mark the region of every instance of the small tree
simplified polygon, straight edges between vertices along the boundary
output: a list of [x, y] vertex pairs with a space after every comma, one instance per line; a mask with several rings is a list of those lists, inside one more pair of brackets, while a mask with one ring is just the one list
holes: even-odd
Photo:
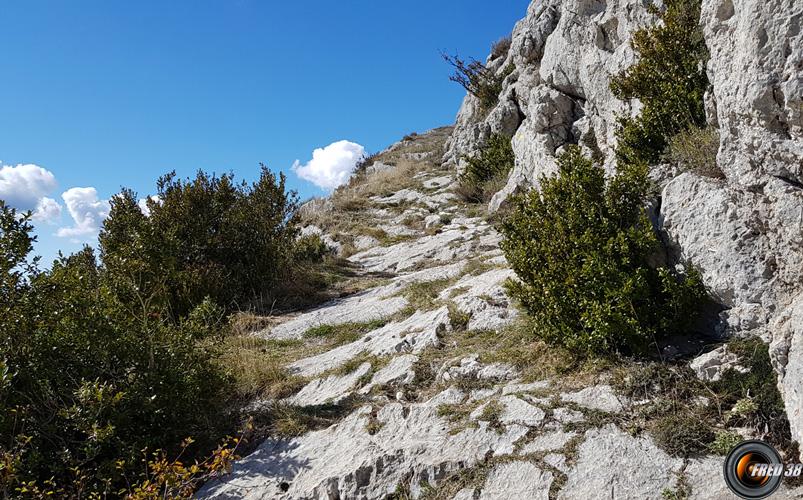
[[607, 183], [602, 169], [583, 156], [578, 147], [571, 147], [558, 158], [559, 175], [541, 179], [541, 191], [534, 190], [514, 201], [515, 209], [501, 227], [504, 238], [502, 249], [519, 279], [508, 283], [509, 291], [526, 309], [534, 320], [535, 332], [547, 340], [583, 353], [604, 353], [620, 350], [632, 352], [642, 351], [659, 336], [675, 331], [695, 316], [696, 307], [706, 296], [698, 275], [694, 270], [683, 276], [668, 268], [653, 268], [647, 262], [659, 244], [643, 207], [647, 184], [646, 169], [635, 167], [623, 170]]

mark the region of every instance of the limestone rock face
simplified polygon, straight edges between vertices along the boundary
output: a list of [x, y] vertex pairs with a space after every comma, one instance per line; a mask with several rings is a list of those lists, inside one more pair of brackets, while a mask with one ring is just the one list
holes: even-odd
[[[772, 343], [772, 353], [789, 411], [798, 440], [803, 440], [803, 418], [793, 388], [803, 386], [797, 367], [803, 365], [800, 323], [795, 319], [803, 296], [803, 31], [803, 3], [795, 0], [703, 0], [700, 22], [710, 54], [706, 69], [712, 87], [705, 98], [708, 123], [719, 130], [720, 142], [716, 163], [725, 177], [717, 180], [658, 166], [650, 175], [663, 190], [654, 215], [674, 262], [688, 262], [700, 270], [707, 285], [723, 309], [714, 333], [725, 335], [759, 335]], [[513, 192], [537, 187], [540, 177], [556, 171], [555, 158], [566, 144], [579, 144], [587, 154], [601, 153], [607, 172], [614, 171], [616, 116], [638, 113], [640, 103], [619, 101], [609, 90], [610, 77], [636, 62], [629, 41], [636, 30], [657, 21], [647, 10], [647, 3], [637, 1], [547, 0], [532, 2], [525, 18], [515, 25], [508, 55], [487, 61], [487, 67], [500, 72], [512, 64], [514, 71], [505, 79], [498, 103], [492, 110], [480, 110], [477, 99], [468, 94], [460, 110], [443, 161], [459, 171], [464, 167], [461, 158], [476, 152], [492, 133], [510, 133], [516, 162], [505, 187], [491, 199], [490, 209], [497, 210]]]
[[[707, 70], [712, 84], [716, 115], [712, 118], [719, 125], [720, 141], [717, 163], [726, 176], [725, 196], [729, 201], [728, 216], [730, 228], [741, 227], [730, 233], [730, 245], [723, 245], [721, 241], [707, 241], [707, 235], [722, 218], [676, 236], [682, 251], [692, 255], [705, 251], [731, 263], [734, 286], [722, 286], [725, 278], [711, 281], [730, 297], [737, 321], [728, 318], [727, 326], [735, 332], [744, 331], [758, 333], [771, 340], [771, 350], [795, 440], [803, 441], [800, 388], [803, 384], [803, 353], [800, 346], [803, 342], [803, 325], [800, 320], [803, 300], [803, 70], [803, 35], [801, 31], [803, 4], [792, 0], [704, 0], [701, 19], [711, 56]], [[708, 261], [700, 265], [705, 273], [716, 274], [721, 265]], [[694, 198], [698, 201], [709, 196], [723, 196], [714, 189], [705, 189]], [[683, 218], [698, 221], [699, 214], [691, 209]], [[683, 245], [683, 239], [697, 243]]]
[[609, 88], [607, 76], [620, 72], [634, 62], [634, 54], [628, 42], [632, 33], [653, 20], [642, 2], [635, 0], [616, 0], [609, 2], [582, 0], [548, 0], [532, 2], [525, 17], [513, 28], [511, 49], [504, 61], [489, 61], [488, 66], [503, 71], [511, 64], [516, 68], [507, 78], [498, 105], [484, 116], [477, 99], [470, 95], [465, 98], [444, 158], [445, 162], [462, 169], [462, 157], [473, 153], [492, 134], [501, 132], [511, 136], [516, 162], [506, 187], [490, 201], [492, 209], [498, 208], [508, 196], [519, 188], [536, 184], [541, 175], [554, 172], [556, 168], [554, 161], [556, 150], [567, 143], [595, 144], [605, 156], [607, 165], [612, 165], [616, 115], [633, 113], [635, 106], [615, 99]]
[[[611, 425], [603, 428], [589, 431], [584, 442], [579, 446], [577, 462], [570, 472], [567, 483], [558, 497], [562, 499], [587, 498], [598, 498], [604, 495], [605, 498], [628, 499], [661, 498], [664, 490], [673, 488], [676, 479], [675, 474], [681, 470], [684, 461], [669, 456], [643, 438], [635, 438]], [[611, 470], [628, 470], [629, 474], [610, 474]]]
[[800, 66], [803, 61], [803, 38], [801, 34], [801, 20], [803, 5], [794, 0], [704, 0], [701, 19], [711, 56], [708, 66], [708, 75], [712, 83], [721, 140], [718, 162], [730, 181], [745, 187], [761, 188], [772, 176], [792, 185], [803, 183], [803, 73]]
[[366, 407], [350, 416], [335, 426], [290, 440], [267, 440], [253, 453], [239, 462], [232, 475], [221, 483], [210, 483], [201, 493], [200, 498], [243, 498], [248, 499], [271, 498], [384, 498], [394, 492], [398, 485], [409, 480], [416, 493], [422, 481], [435, 483], [450, 472], [482, 460], [488, 455], [511, 453], [514, 442], [526, 434], [527, 427], [512, 424], [502, 434], [482, 423], [476, 428], [468, 428], [455, 435], [450, 434], [448, 425], [437, 414], [437, 406], [429, 403], [416, 404], [405, 407], [397, 402], [383, 406], [376, 417], [381, 427], [373, 436], [365, 430], [371, 407]]
[[[493, 469], [489, 475], [479, 498], [483, 500], [505, 500], [515, 498], [525, 498], [535, 500], [547, 500], [549, 496], [549, 489], [552, 482], [552, 475], [540, 469], [530, 462], [508, 462], [500, 465]], [[522, 480], [527, 477], [526, 481]]]
[[715, 382], [720, 380], [726, 371], [732, 369], [744, 374], [750, 370], [738, 364], [738, 356], [728, 351], [727, 346], [720, 346], [719, 348], [699, 356], [690, 362], [690, 366], [701, 380]]

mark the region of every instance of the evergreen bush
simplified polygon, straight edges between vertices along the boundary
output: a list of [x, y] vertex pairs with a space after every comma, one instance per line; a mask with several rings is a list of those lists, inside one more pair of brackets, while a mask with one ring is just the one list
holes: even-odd
[[508, 283], [509, 292], [524, 306], [534, 321], [535, 333], [552, 342], [581, 353], [642, 352], [660, 336], [682, 331], [683, 326], [695, 317], [696, 309], [705, 296], [698, 273], [692, 270], [683, 275], [670, 268], [652, 268], [649, 262], [659, 243], [644, 209], [647, 180], [645, 167], [629, 167], [606, 182], [604, 171], [582, 155], [579, 147], [573, 146], [558, 158], [559, 175], [541, 178], [541, 191], [533, 190], [513, 201], [514, 208], [501, 227], [503, 236], [502, 249], [519, 279]]

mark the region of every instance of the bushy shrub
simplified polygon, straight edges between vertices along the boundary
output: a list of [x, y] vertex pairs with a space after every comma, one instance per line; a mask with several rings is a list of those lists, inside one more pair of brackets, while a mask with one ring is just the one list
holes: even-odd
[[647, 180], [645, 167], [626, 167], [606, 183], [604, 171], [582, 155], [578, 147], [572, 146], [558, 158], [559, 175], [541, 178], [541, 191], [533, 190], [514, 201], [514, 209], [501, 227], [504, 238], [501, 247], [520, 280], [508, 283], [509, 291], [526, 309], [534, 320], [536, 333], [550, 341], [584, 353], [604, 353], [618, 350], [642, 351], [659, 336], [676, 331], [695, 316], [696, 306], [706, 297], [698, 273], [691, 270], [683, 277], [670, 268], [654, 268], [647, 264], [659, 244], [644, 209]]
[[619, 121], [617, 156], [626, 163], [641, 163], [654, 164], [659, 161], [670, 137], [691, 126], [704, 127], [706, 123], [703, 101], [703, 95], [709, 85], [704, 65], [708, 55], [699, 21], [700, 15], [700, 0], [668, 0], [663, 11], [653, 10], [660, 18], [662, 23], [638, 30], [633, 36], [631, 44], [639, 57], [639, 61], [612, 79], [611, 86], [614, 95], [622, 99], [639, 99], [644, 106], [639, 117], [623, 117]]
[[0, 487], [10, 494], [23, 482], [71, 496], [80, 488], [85, 494], [117, 491], [126, 473], [131, 473], [143, 448], [163, 448], [170, 454], [189, 434], [200, 438], [197, 452], [217, 440], [222, 424], [219, 417], [228, 379], [210, 361], [211, 353], [198, 342], [217, 332], [220, 315], [211, 304], [203, 303], [178, 324], [167, 321], [141, 302], [121, 302], [90, 249], [57, 260], [47, 272], [25, 265], [32, 241], [30, 226], [12, 210], [2, 205], [0, 245], [4, 252], [2, 275], [4, 301], [0, 313], [0, 357], [3, 375], [0, 397], [0, 455], [16, 454], [14, 473]]
[[210, 176], [200, 171], [194, 180], [181, 181], [170, 173], [158, 181], [158, 201], [150, 201], [148, 217], [139, 210], [134, 192], [126, 190], [111, 200], [111, 210], [100, 235], [101, 256], [107, 272], [111, 275], [123, 303], [147, 302], [174, 320], [182, 318], [206, 297], [227, 308], [236, 304], [243, 308], [258, 298], [270, 299], [272, 291], [292, 263], [297, 233], [293, 220], [298, 203], [294, 192], [286, 192], [284, 175], [276, 176], [263, 166], [259, 180], [251, 185], [235, 182], [232, 175]]
[[467, 62], [456, 55], [452, 56], [442, 54], [443, 59], [454, 68], [455, 72], [449, 79], [459, 84], [470, 94], [474, 96], [479, 100], [480, 106], [483, 110], [489, 110], [497, 104], [505, 78], [512, 73], [515, 68], [511, 65], [507, 66], [498, 74], [479, 61], [473, 59]]
[[[231, 175], [216, 177], [199, 172], [194, 180], [178, 181], [172, 173], [158, 181], [158, 198], [148, 201], [148, 215], [143, 213], [133, 192], [126, 190], [112, 199], [112, 209], [100, 235], [101, 262], [89, 248], [54, 262], [50, 270], [41, 271], [29, 256], [33, 241], [30, 214], [18, 214], [0, 201], [0, 496], [30, 495], [64, 497], [131, 495], [135, 498], [151, 498], [161, 494], [188, 496], [202, 479], [223, 469], [232, 456], [227, 446], [214, 450], [221, 437], [233, 429], [228, 407], [239, 394], [221, 344], [225, 337], [227, 311], [273, 293], [328, 251], [319, 237], [297, 238], [295, 194], [285, 192], [284, 178], [263, 169], [260, 179], [253, 184], [235, 183]], [[198, 467], [183, 467], [198, 458]]]
[[652, 431], [653, 438], [658, 446], [671, 455], [682, 457], [700, 454], [708, 450], [711, 442], [715, 440], [715, 435], [711, 428], [703, 423], [705, 420], [701, 413], [685, 409], [669, 413], [657, 420], [654, 424]]
[[314, 262], [319, 261], [332, 252], [331, 248], [324, 242], [320, 235], [316, 234], [310, 234], [298, 238], [294, 245], [293, 256], [295, 262]]
[[711, 127], [701, 128], [694, 126], [676, 134], [670, 138], [667, 150], [664, 156], [666, 160], [685, 171], [689, 171], [705, 177], [718, 178], [725, 178], [724, 174], [717, 164], [716, 159], [719, 146], [719, 134], [716, 128]]
[[770, 442], [779, 449], [786, 450], [790, 445], [790, 430], [781, 393], [775, 384], [776, 374], [771, 363], [768, 345], [758, 338], [732, 340], [728, 345], [728, 350], [738, 356], [740, 365], [750, 369], [745, 373], [732, 369], [727, 370], [719, 381], [712, 384], [714, 390], [719, 394], [723, 407], [730, 407], [727, 417], [729, 425], [751, 427], [763, 433], [762, 438]]
[[510, 138], [500, 134], [493, 134], [487, 141], [476, 155], [465, 158], [466, 162], [466, 168], [459, 178], [458, 192], [463, 199], [474, 202], [480, 202], [487, 201], [496, 191], [491, 192], [491, 186], [498, 188], [501, 181], [506, 181], [507, 176], [514, 166], [515, 158]]

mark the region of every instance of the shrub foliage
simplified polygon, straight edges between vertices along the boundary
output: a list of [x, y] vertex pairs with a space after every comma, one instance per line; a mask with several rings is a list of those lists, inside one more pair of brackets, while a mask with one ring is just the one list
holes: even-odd
[[498, 179], [506, 180], [508, 174], [514, 165], [515, 157], [512, 147], [510, 138], [500, 134], [493, 134], [476, 155], [465, 158], [466, 162], [466, 168], [459, 178], [459, 190], [462, 197], [468, 201], [479, 202], [487, 201], [493, 193], [490, 188], [499, 184]]
[[659, 336], [676, 330], [694, 315], [694, 306], [705, 298], [698, 274], [692, 271], [683, 277], [670, 268], [652, 268], [649, 262], [659, 243], [643, 207], [647, 181], [645, 169], [635, 167], [624, 169], [606, 183], [603, 170], [584, 157], [577, 146], [572, 146], [558, 159], [559, 175], [541, 179], [541, 191], [534, 190], [514, 201], [515, 209], [501, 227], [504, 238], [502, 247], [509, 262], [521, 281], [509, 282], [509, 292], [523, 304], [535, 321], [535, 332], [550, 341], [584, 353], [603, 353], [617, 350], [640, 351]]
[[[224, 470], [232, 460], [232, 440], [216, 449], [216, 444], [233, 427], [225, 412], [235, 388], [225, 365], [219, 361], [218, 340], [227, 329], [226, 310], [274, 293], [296, 261], [306, 264], [321, 258], [325, 251], [319, 237], [296, 238], [294, 193], [285, 191], [284, 180], [263, 169], [260, 179], [253, 184], [235, 183], [231, 175], [216, 177], [200, 172], [194, 180], [178, 181], [172, 173], [158, 182], [158, 200], [148, 202], [149, 215], [143, 214], [132, 191], [125, 190], [114, 199], [100, 238], [100, 262], [90, 248], [55, 261], [49, 270], [42, 271], [30, 256], [34, 240], [29, 214], [20, 214], [0, 201], [0, 464], [0, 497], [24, 495], [67, 497], [130, 495], [135, 498], [188, 496], [201, 478]], [[212, 454], [196, 466], [182, 465]]]
[[700, 13], [700, 0], [668, 0], [664, 11], [653, 10], [660, 18], [662, 23], [635, 31], [631, 43], [639, 58], [638, 62], [612, 79], [611, 88], [615, 95], [622, 99], [639, 99], [644, 106], [639, 117], [631, 118], [620, 118], [617, 156], [626, 163], [658, 163], [669, 138], [690, 126], [702, 127], [706, 125], [703, 97], [708, 85], [705, 65], [708, 55], [699, 23]]
[[[158, 201], [149, 201], [149, 216], [144, 215], [138, 206], [135, 194], [128, 189], [112, 199], [110, 214], [100, 235], [102, 259], [119, 295], [129, 304], [145, 301], [173, 319], [182, 318], [206, 297], [223, 307], [238, 305], [243, 308], [260, 298], [268, 299], [291, 262], [297, 231], [292, 223], [298, 205], [295, 193], [286, 193], [284, 175], [276, 176], [263, 166], [260, 179], [251, 185], [235, 182], [232, 175], [211, 176], [199, 171], [195, 179], [183, 181], [170, 174], [158, 179]], [[304, 240], [305, 247], [311, 240]]]

